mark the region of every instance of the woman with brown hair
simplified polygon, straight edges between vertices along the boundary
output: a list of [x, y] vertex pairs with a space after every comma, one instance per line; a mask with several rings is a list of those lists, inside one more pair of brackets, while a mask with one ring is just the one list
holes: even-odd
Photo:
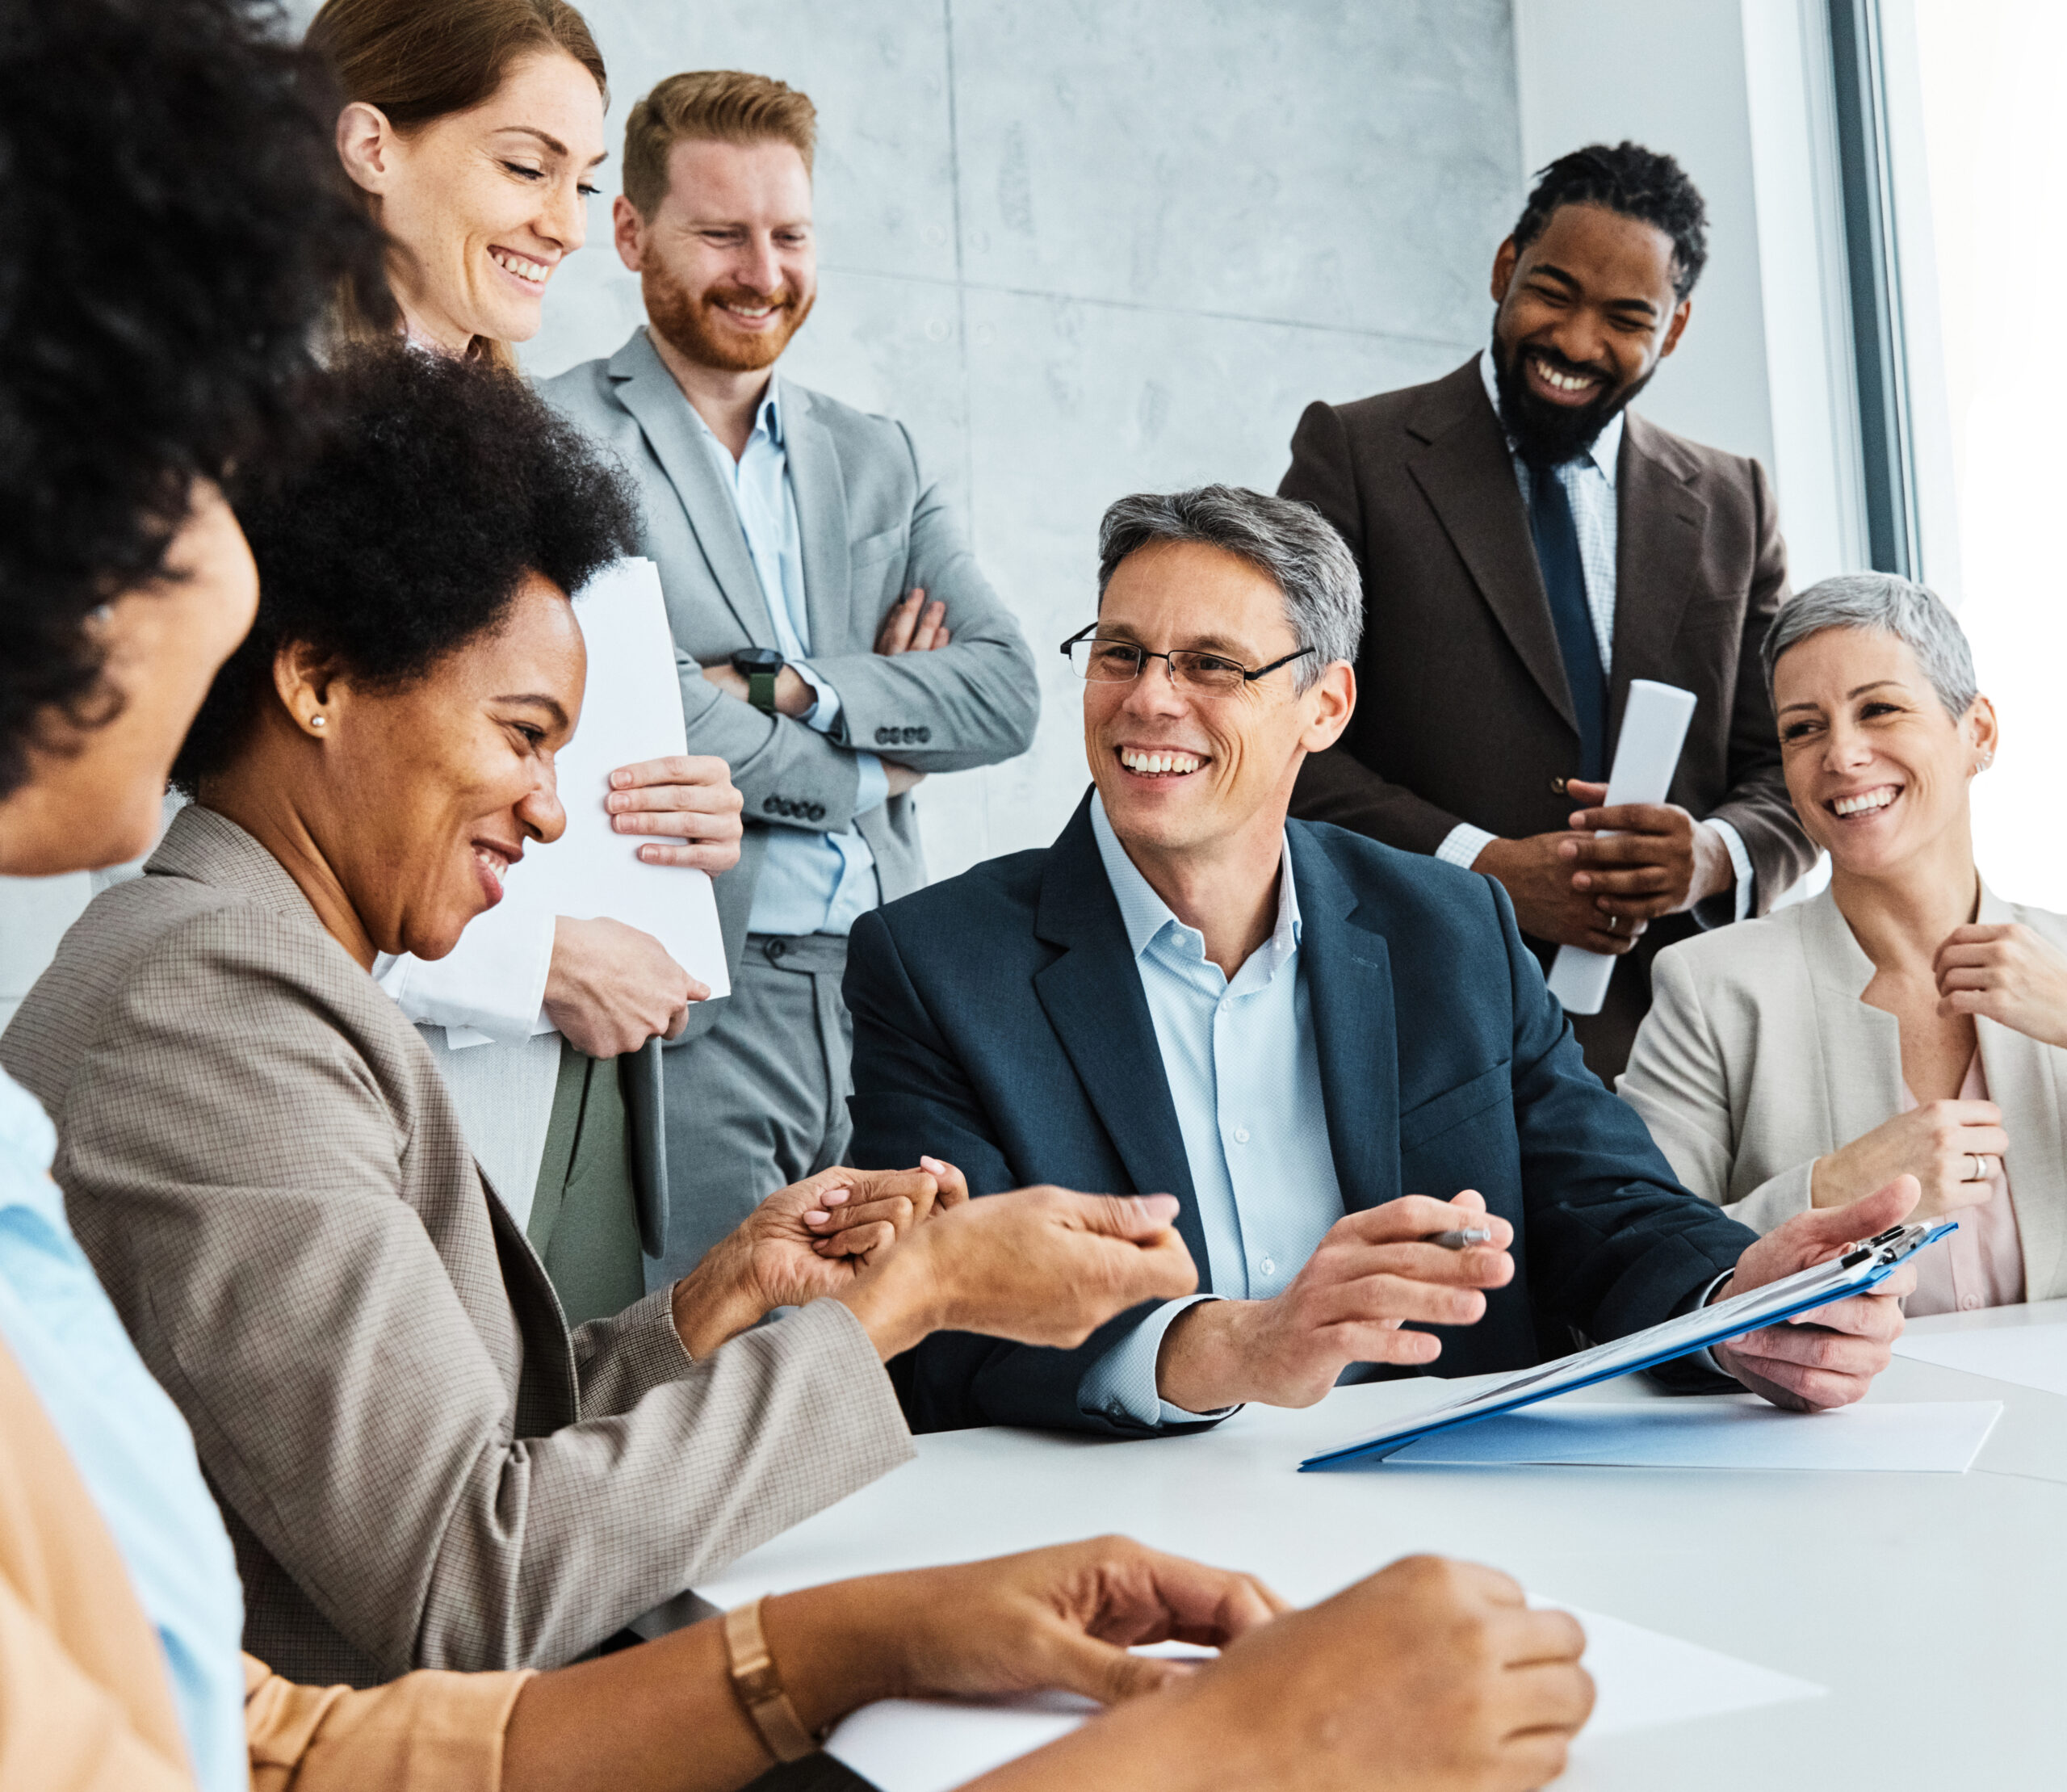
[[[340, 162], [387, 237], [387, 294], [342, 282], [330, 321], [338, 347], [402, 336], [421, 350], [514, 367], [514, 345], [537, 334], [548, 282], [586, 237], [587, 180], [604, 157], [605, 65], [582, 15], [564, 0], [328, 0], [305, 39], [333, 69], [345, 100], [335, 126]], [[660, 1117], [658, 1040], [677, 1036], [704, 989], [650, 935], [610, 919], [518, 916], [486, 918], [447, 960], [383, 959], [379, 980], [422, 1033], [459, 1106], [468, 1141], [501, 1200], [539, 1249], [571, 1320], [618, 1313], [647, 1292], [642, 1251], [659, 1251], [669, 1202]], [[639, 849], [644, 861], [721, 873], [738, 860], [740, 801], [720, 758], [660, 759], [623, 768], [614, 824], [619, 833], [659, 836]]]

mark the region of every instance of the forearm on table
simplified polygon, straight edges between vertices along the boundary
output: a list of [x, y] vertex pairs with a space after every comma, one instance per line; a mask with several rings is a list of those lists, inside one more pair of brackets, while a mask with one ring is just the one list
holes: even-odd
[[1262, 1302], [1222, 1299], [1201, 1302], [1179, 1316], [1163, 1336], [1156, 1366], [1156, 1389], [1162, 1400], [1190, 1412], [1208, 1416], [1254, 1400], [1268, 1400], [1268, 1394], [1256, 1385], [1253, 1332]]

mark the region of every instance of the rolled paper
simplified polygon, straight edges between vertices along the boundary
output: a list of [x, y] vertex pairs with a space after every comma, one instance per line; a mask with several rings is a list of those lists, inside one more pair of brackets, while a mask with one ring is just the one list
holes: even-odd
[[[1611, 770], [1604, 807], [1665, 802], [1697, 701], [1694, 693], [1653, 681], [1632, 680]], [[1586, 1016], [1598, 1014], [1604, 1005], [1616, 958], [1568, 945], [1559, 948], [1546, 982], [1566, 1012]]]

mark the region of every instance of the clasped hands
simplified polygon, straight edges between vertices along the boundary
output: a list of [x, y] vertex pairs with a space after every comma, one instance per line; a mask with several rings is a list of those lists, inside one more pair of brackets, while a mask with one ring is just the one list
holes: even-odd
[[1652, 918], [1686, 910], [1732, 888], [1735, 873], [1721, 833], [1675, 804], [1629, 804], [1605, 808], [1606, 785], [1571, 779], [1566, 793], [1584, 807], [1570, 816], [1570, 830], [1487, 843], [1473, 867], [1495, 877], [1507, 889], [1522, 930], [1534, 937], [1616, 956], [1629, 951]]
[[[1446, 1202], [1415, 1194], [1347, 1216], [1334, 1226], [1288, 1289], [1270, 1300], [1202, 1302], [1179, 1316], [1163, 1337], [1156, 1370], [1160, 1397], [1190, 1412], [1209, 1412], [1249, 1400], [1297, 1408], [1320, 1400], [1352, 1362], [1423, 1366], [1440, 1356], [1440, 1338], [1403, 1325], [1468, 1326], [1484, 1315], [1486, 1291], [1512, 1280], [1512, 1229], [1471, 1190]], [[1717, 1348], [1714, 1356], [1729, 1374], [1774, 1404], [1799, 1411], [1840, 1406], [1859, 1400], [1888, 1362], [1903, 1324], [1898, 1299], [1914, 1288], [1914, 1270], [1905, 1267], [1870, 1295], [1853, 1297]], [[1747, 1248], [1717, 1296], [1747, 1291], [1831, 1258], [1906, 1219], [1920, 1198], [1915, 1178], [1903, 1176], [1858, 1202], [1797, 1215]], [[1493, 1232], [1490, 1242], [1454, 1252], [1422, 1241], [1441, 1232], [1474, 1227]]]
[[912, 1170], [867, 1171], [837, 1166], [775, 1192], [675, 1286], [672, 1304], [677, 1332], [691, 1357], [702, 1358], [776, 1308], [830, 1297], [847, 1304], [886, 1361], [940, 1328], [974, 1331], [1025, 1343], [1073, 1349], [1107, 1319], [1143, 1301], [1176, 1298], [1196, 1287], [1197, 1270], [1172, 1224], [1178, 1203], [1169, 1195], [1113, 1197], [1035, 1186], [971, 1202], [961, 1171], [929, 1156]]

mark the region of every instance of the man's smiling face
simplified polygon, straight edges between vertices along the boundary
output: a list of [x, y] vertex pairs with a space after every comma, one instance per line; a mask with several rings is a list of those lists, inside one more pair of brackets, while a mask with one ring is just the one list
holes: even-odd
[[[1280, 829], [1304, 753], [1331, 743], [1348, 711], [1332, 716], [1327, 690], [1348, 678], [1347, 665], [1338, 665], [1306, 692], [1297, 690], [1298, 661], [1220, 696], [1172, 680], [1165, 661], [1149, 660], [1138, 677], [1126, 682], [1087, 682], [1084, 688], [1085, 741], [1091, 771], [1116, 834], [1130, 850], [1162, 858], [1217, 847], [1254, 826]], [[1280, 590], [1269, 576], [1238, 556], [1201, 543], [1159, 542], [1134, 552], [1113, 571], [1100, 607], [1097, 635], [1158, 652], [1184, 648], [1214, 653], [1254, 669], [1294, 653], [1298, 645]]]
[[1616, 413], [1632, 400], [1676, 344], [1690, 312], [1690, 302], [1675, 296], [1673, 240], [1664, 230], [1597, 205], [1572, 203], [1553, 211], [1541, 234], [1522, 251], [1509, 238], [1496, 255], [1491, 292], [1498, 304], [1493, 345], [1503, 419], [1532, 464], [1554, 464], [1583, 454]]

